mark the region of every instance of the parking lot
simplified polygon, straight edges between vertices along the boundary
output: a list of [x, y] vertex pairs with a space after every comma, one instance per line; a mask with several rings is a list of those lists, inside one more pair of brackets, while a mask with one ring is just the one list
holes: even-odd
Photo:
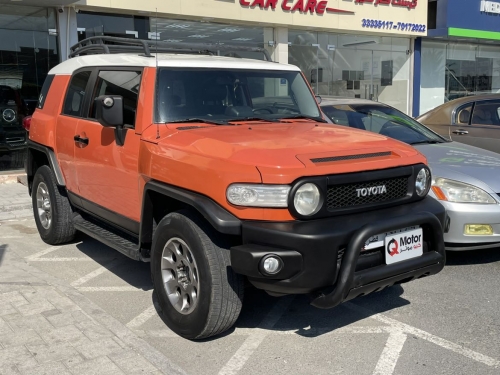
[[[0, 191], [15, 190], [17, 202], [12, 203], [12, 211], [0, 212], [0, 274], [7, 272], [1, 258], [16, 260], [35, 270], [33, 274], [46, 275], [49, 285], [64, 285], [67, 294], [90, 316], [94, 314], [109, 317], [108, 322], [113, 322], [135, 351], [140, 352], [144, 342], [156, 358], [146, 357], [164, 374], [171, 365], [172, 371], [189, 374], [255, 374], [264, 373], [289, 374], [498, 374], [500, 370], [500, 324], [498, 319], [500, 308], [500, 249], [448, 254], [447, 267], [440, 274], [353, 300], [331, 310], [322, 310], [311, 307], [306, 296], [274, 298], [252, 288], [247, 288], [242, 313], [234, 328], [222, 336], [199, 342], [191, 342], [176, 336], [164, 325], [156, 310], [148, 264], [134, 262], [87, 236], [79, 235], [74, 243], [52, 248], [41, 241], [33, 219], [28, 216], [22, 196], [23, 187], [19, 185], [1, 185]], [[0, 278], [0, 305], [9, 285]], [[0, 337], [0, 355], [7, 348]], [[10, 366], [11, 374], [21, 369]], [[134, 373], [154, 373], [145, 369]]]

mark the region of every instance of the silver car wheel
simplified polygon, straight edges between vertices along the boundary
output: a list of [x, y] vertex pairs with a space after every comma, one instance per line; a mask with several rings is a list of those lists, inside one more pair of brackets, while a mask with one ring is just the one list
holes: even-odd
[[44, 229], [49, 229], [51, 225], [52, 221], [52, 209], [49, 192], [47, 186], [44, 182], [40, 182], [38, 186], [36, 194], [37, 208], [38, 216], [41, 224]]
[[169, 240], [163, 249], [161, 263], [161, 269], [162, 281], [167, 295], [170, 302], [175, 309], [182, 314], [186, 315], [191, 313], [196, 307], [198, 301], [199, 291], [199, 278], [197, 265], [195, 260], [189, 247], [182, 239], [173, 237]]

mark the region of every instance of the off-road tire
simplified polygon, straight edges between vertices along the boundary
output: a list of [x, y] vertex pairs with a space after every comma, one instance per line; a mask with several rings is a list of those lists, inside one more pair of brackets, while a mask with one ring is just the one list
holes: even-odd
[[[69, 242], [75, 237], [75, 229], [72, 223], [72, 210], [68, 199], [66, 193], [63, 188], [57, 186], [54, 174], [48, 166], [44, 165], [37, 169], [33, 180], [32, 197], [33, 212], [35, 220], [40, 236], [45, 243], [53, 245]], [[51, 209], [51, 224], [47, 229], [43, 227], [38, 213], [37, 202], [37, 192], [39, 184], [44, 182], [47, 187], [50, 199]]]
[[[168, 215], [161, 220], [154, 234], [151, 258], [151, 270], [156, 296], [161, 309], [162, 318], [170, 329], [184, 338], [196, 340], [202, 339], [217, 335], [227, 330], [233, 326], [241, 311], [244, 289], [243, 277], [235, 273], [230, 266], [230, 251], [221, 244], [220, 238], [212, 227], [196, 214], [187, 210], [182, 210]], [[174, 238], [179, 238], [187, 244], [197, 265], [200, 289], [197, 303], [193, 311], [188, 314], [183, 314], [176, 310], [168, 298], [166, 290], [162, 280], [161, 265], [163, 250], [168, 241]]]

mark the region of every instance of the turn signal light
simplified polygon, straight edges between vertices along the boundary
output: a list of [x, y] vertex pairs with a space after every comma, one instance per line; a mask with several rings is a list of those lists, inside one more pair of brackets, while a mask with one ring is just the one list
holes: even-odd
[[464, 234], [469, 235], [493, 235], [493, 229], [491, 225], [481, 224], [467, 224], [469, 225], [465, 225]]
[[30, 131], [31, 122], [32, 118], [31, 116], [28, 116], [23, 119], [22, 124], [23, 128], [27, 131]]
[[440, 187], [436, 186], [433, 185], [432, 188], [433, 191], [436, 196], [439, 200], [447, 201], [446, 195], [444, 193], [441, 189]]

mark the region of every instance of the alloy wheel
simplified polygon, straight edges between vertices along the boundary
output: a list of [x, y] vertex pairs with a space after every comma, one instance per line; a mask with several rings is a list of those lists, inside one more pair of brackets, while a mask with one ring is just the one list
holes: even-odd
[[196, 307], [199, 296], [199, 278], [197, 264], [189, 247], [181, 238], [171, 238], [165, 246], [162, 253], [161, 268], [162, 281], [169, 300], [173, 307], [180, 313], [186, 315], [191, 313]]

